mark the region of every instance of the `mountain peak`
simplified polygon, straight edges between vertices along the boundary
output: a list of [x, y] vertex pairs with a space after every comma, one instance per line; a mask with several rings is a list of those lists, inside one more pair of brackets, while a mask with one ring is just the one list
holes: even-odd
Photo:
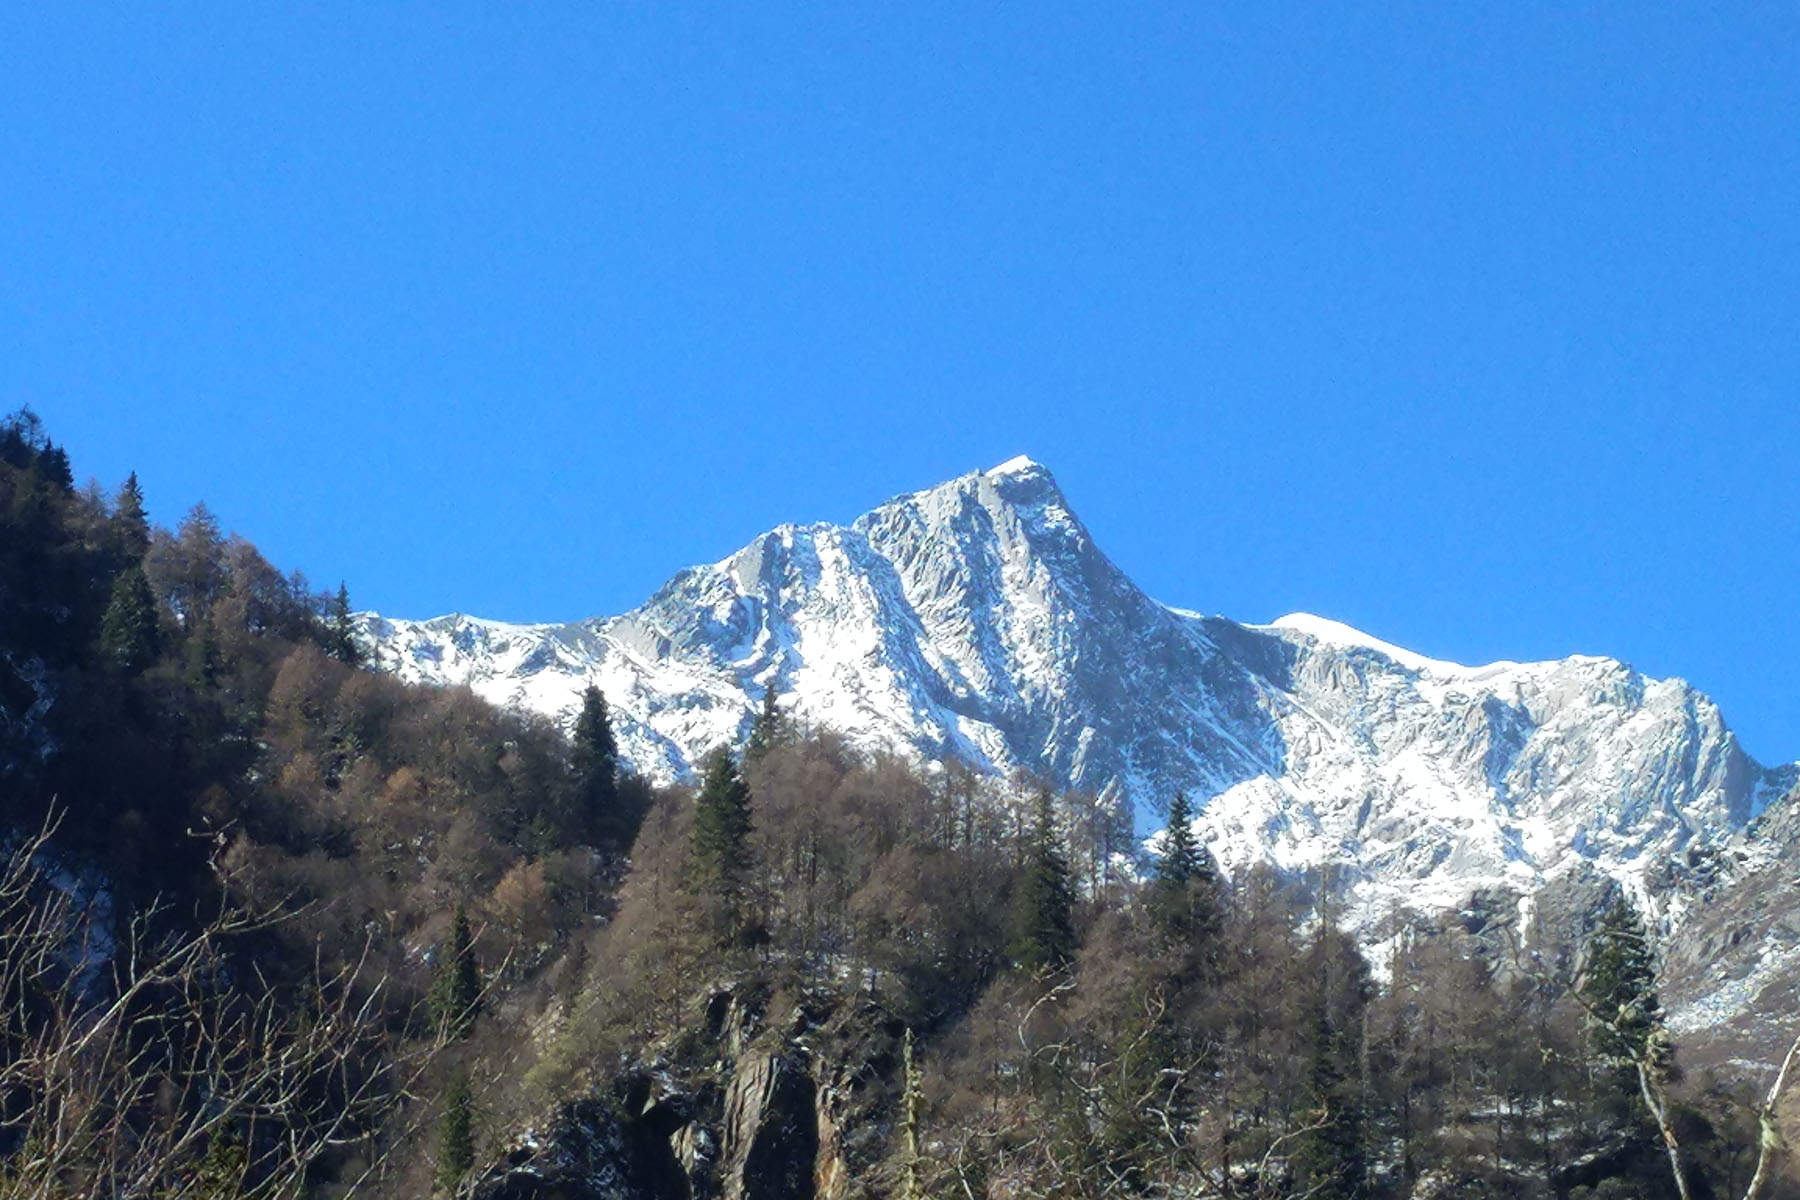
[[1043, 499], [1061, 499], [1061, 491], [1051, 471], [1044, 465], [1024, 455], [1019, 455], [975, 476], [979, 481], [993, 487], [998, 494], [1011, 501], [1031, 503]]
[[[973, 552], [978, 544], [993, 543], [989, 548], [1004, 558], [1085, 553], [1090, 540], [1048, 468], [1022, 454], [990, 469], [970, 472], [919, 490], [896, 496], [857, 518], [848, 528], [884, 547], [883, 553], [897, 553], [908, 560], [920, 555], [933, 559], [945, 551], [958, 556]], [[984, 569], [970, 562], [969, 578], [980, 577]], [[912, 543], [910, 549], [895, 544], [896, 538]]]
[[1048, 473], [1046, 468], [1028, 456], [1022, 454], [1014, 457], [989, 469], [985, 474], [991, 477], [1039, 472]]

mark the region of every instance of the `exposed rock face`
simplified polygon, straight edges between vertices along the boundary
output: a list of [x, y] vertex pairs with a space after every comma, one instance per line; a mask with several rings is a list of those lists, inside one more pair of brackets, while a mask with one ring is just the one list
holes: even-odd
[[[621, 1080], [616, 1104], [589, 1100], [562, 1106], [543, 1130], [525, 1137], [506, 1168], [481, 1184], [477, 1200], [845, 1200], [852, 1169], [838, 1135], [841, 1121], [866, 1119], [867, 1112], [854, 1112], [856, 1081], [870, 1076], [868, 1057], [831, 1067], [820, 1045], [835, 1045], [849, 1054], [892, 1058], [883, 1016], [848, 1011], [825, 1033], [816, 1033], [819, 1011], [802, 1009], [780, 1014], [780, 1024], [767, 1023], [762, 998], [732, 989], [714, 993], [702, 1019], [709, 1065], [680, 1070], [663, 1061]], [[864, 1036], [853, 1052], [844, 1030], [854, 1028]]]
[[1800, 795], [1799, 791], [1773, 806], [1754, 823], [1747, 836], [1723, 847], [1696, 848], [1665, 866], [1667, 880], [1658, 880], [1682, 901], [1664, 954], [1663, 999], [1674, 1034], [1688, 1044], [1703, 1043], [1701, 1061], [1741, 1066], [1765, 1064], [1771, 1047], [1786, 1047], [1800, 1031]]
[[849, 1194], [850, 1174], [840, 1134], [838, 1119], [840, 1096], [832, 1089], [821, 1085], [816, 1095], [815, 1108], [817, 1125], [816, 1136], [817, 1151], [815, 1156], [812, 1194], [816, 1200], [843, 1200]]
[[28, 764], [42, 764], [55, 751], [55, 743], [49, 732], [47, 719], [56, 696], [47, 667], [41, 659], [0, 647], [0, 778], [13, 774]]
[[646, 1123], [622, 1116], [610, 1106], [596, 1100], [582, 1100], [563, 1105], [543, 1133], [530, 1139], [510, 1156], [507, 1166], [476, 1187], [476, 1200], [690, 1200], [686, 1182], [667, 1140]]
[[726, 1094], [723, 1128], [726, 1160], [721, 1196], [726, 1200], [814, 1200], [818, 1164], [820, 1115], [816, 1108], [816, 1086], [804, 1066], [783, 1055], [761, 1053], [740, 1064]]

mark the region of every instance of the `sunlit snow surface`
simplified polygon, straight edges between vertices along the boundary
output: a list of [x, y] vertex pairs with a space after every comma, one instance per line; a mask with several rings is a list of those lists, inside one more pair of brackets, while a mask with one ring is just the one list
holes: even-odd
[[1618, 878], [1654, 907], [1643, 881], [1652, 866], [1691, 845], [1723, 844], [1795, 781], [1795, 768], [1764, 769], [1743, 753], [1712, 702], [1681, 680], [1652, 680], [1606, 657], [1468, 667], [1425, 658], [1328, 619], [1299, 613], [1259, 627], [1167, 607], [1148, 598], [1098, 550], [1045, 467], [1024, 457], [883, 504], [849, 526], [781, 526], [724, 560], [680, 572], [643, 606], [625, 615], [565, 625], [513, 625], [455, 615], [420, 622], [362, 616], [384, 667], [411, 681], [467, 685], [486, 698], [571, 722], [589, 682], [606, 692], [627, 759], [655, 780], [682, 779], [709, 748], [742, 739], [768, 685], [799, 720], [840, 730], [859, 743], [936, 759], [954, 755], [998, 773], [1022, 767], [1132, 805], [1141, 833], [1155, 829], [1173, 791], [1185, 788], [1203, 811], [1197, 826], [1229, 872], [1263, 861], [1300, 873], [1328, 869], [1351, 890], [1346, 920], [1374, 938], [1400, 913], [1454, 908], [1484, 887], [1526, 892], [1574, 870]]

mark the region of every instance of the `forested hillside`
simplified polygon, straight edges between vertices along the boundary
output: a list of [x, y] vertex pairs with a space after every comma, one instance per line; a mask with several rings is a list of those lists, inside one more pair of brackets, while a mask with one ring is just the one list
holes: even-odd
[[543, 723], [501, 713], [463, 691], [414, 689], [357, 667], [345, 592], [316, 593], [301, 574], [283, 574], [199, 505], [173, 531], [150, 527], [135, 475], [112, 494], [74, 487], [68, 456], [27, 412], [0, 427], [0, 794], [13, 856], [3, 884], [8, 926], [0, 983], [9, 1014], [0, 1094], [9, 1196], [294, 1194], [363, 1176], [375, 1195], [404, 1194], [405, 1171], [422, 1163], [410, 1093], [433, 1095], [452, 1056], [425, 1000], [459, 904], [479, 914], [479, 953], [507, 988], [536, 974], [568, 938], [606, 909], [621, 856], [650, 795], [600, 751], [583, 754]]
[[0, 883], [0, 1195], [39, 1197], [373, 1196], [846, 1198], [851, 1197], [1635, 1197], [1796, 1195], [1782, 1150], [1759, 1153], [1758, 1096], [1731, 1079], [1688, 1073], [1658, 1016], [1656, 947], [1622, 896], [1571, 946], [1495, 925], [1476, 907], [1397, 939], [1371, 964], [1312, 893], [1264, 871], [1223, 879], [1171, 796], [1171, 833], [1139, 854], [1112, 805], [943, 763], [921, 766], [859, 751], [828, 729], [795, 728], [771, 702], [743, 745], [718, 748], [698, 788], [653, 788], [621, 770], [604, 696], [590, 690], [572, 736], [454, 689], [415, 687], [361, 667], [347, 593], [283, 573], [199, 506], [173, 531], [151, 528], [135, 477], [113, 492], [76, 486], [68, 457], [27, 413], [0, 428], [0, 786], [11, 857]]

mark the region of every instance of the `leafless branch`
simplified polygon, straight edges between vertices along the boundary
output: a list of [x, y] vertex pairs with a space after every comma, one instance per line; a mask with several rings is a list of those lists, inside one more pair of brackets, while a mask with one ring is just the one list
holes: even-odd
[[393, 1109], [405, 1104], [443, 1045], [443, 1038], [397, 1039], [386, 1031], [388, 981], [373, 968], [368, 942], [353, 960], [332, 968], [317, 956], [307, 978], [282, 986], [225, 951], [229, 940], [274, 927], [281, 914], [248, 914], [224, 905], [196, 926], [174, 922], [168, 909], [152, 905], [110, 937], [102, 914], [53, 865], [54, 817], [12, 849], [0, 867], [0, 1126], [17, 1148], [0, 1166], [0, 1191], [12, 1200], [64, 1200], [69, 1197], [152, 1195], [177, 1200], [214, 1193], [226, 1172], [234, 1195], [251, 1200], [281, 1200], [298, 1195], [308, 1167], [320, 1156], [368, 1136]]

